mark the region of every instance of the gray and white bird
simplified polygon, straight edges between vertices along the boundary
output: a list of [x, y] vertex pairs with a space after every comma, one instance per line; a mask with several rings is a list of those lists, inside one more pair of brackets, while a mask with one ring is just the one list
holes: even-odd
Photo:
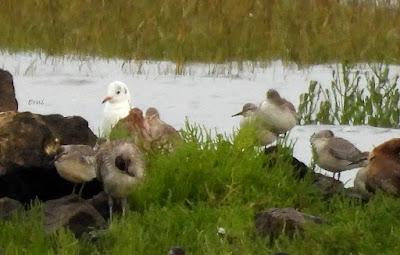
[[310, 140], [313, 150], [313, 154], [315, 162], [318, 166], [328, 171], [333, 172], [333, 178], [337, 172], [338, 174], [338, 178], [340, 178], [340, 172], [351, 169], [363, 167], [368, 164], [368, 152], [362, 152], [357, 148], [352, 143], [345, 139], [339, 137], [335, 137], [333, 132], [330, 130], [323, 130], [319, 132], [312, 135]]
[[54, 160], [54, 164], [59, 175], [63, 178], [75, 184], [72, 192], [74, 195], [77, 184], [82, 184], [79, 192], [79, 196], [81, 196], [83, 189], [85, 183], [90, 181], [97, 177], [96, 176], [95, 152], [90, 146], [86, 145], [62, 145], [59, 151]]
[[295, 108], [292, 103], [281, 97], [277, 91], [273, 89], [269, 89], [266, 94], [266, 98], [260, 105], [260, 111], [264, 120], [270, 128], [270, 131], [277, 134], [285, 134], [296, 125], [297, 121], [297, 117]]
[[266, 123], [262, 117], [262, 113], [256, 105], [251, 103], [244, 104], [241, 112], [232, 115], [232, 117], [239, 116], [243, 117], [240, 122], [241, 128], [247, 125], [253, 125], [256, 131], [256, 135], [257, 141], [260, 146], [266, 146], [272, 143], [278, 139], [278, 135], [270, 130], [268, 123]]
[[112, 212], [114, 200], [119, 200], [122, 208], [122, 215], [125, 215], [125, 213], [127, 202], [127, 196], [144, 176], [145, 170], [145, 166], [143, 156], [141, 152], [136, 145], [128, 141], [122, 140], [116, 140], [112, 141], [108, 141], [101, 145], [96, 154], [97, 171], [97, 177], [103, 184], [104, 191], [108, 196], [108, 200], [110, 216], [110, 220], [112, 220]]
[[106, 105], [104, 105], [104, 112], [102, 128], [103, 135], [107, 136], [110, 132], [113, 126], [121, 119], [128, 115], [131, 108], [131, 96], [128, 87], [125, 83], [118, 81], [114, 81], [108, 85], [107, 94], [106, 98], [101, 102]]

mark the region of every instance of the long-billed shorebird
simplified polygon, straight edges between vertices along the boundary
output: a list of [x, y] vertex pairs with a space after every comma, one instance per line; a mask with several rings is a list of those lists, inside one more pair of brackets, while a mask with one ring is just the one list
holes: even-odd
[[146, 127], [151, 138], [152, 144], [154, 146], [164, 148], [166, 145], [169, 151], [176, 141], [180, 139], [179, 134], [175, 128], [160, 119], [160, 115], [158, 109], [151, 107], [146, 110], [145, 119]]
[[315, 162], [318, 166], [328, 171], [333, 172], [333, 178], [337, 172], [340, 179], [340, 172], [356, 168], [359, 168], [367, 165], [368, 161], [368, 152], [362, 152], [357, 148], [353, 144], [347, 140], [339, 137], [335, 137], [333, 132], [330, 130], [324, 130], [313, 134], [310, 140], [313, 150], [313, 154]]
[[101, 145], [96, 155], [97, 171], [97, 177], [103, 184], [104, 191], [108, 196], [108, 200], [110, 216], [110, 220], [112, 220], [112, 212], [114, 200], [119, 200], [122, 208], [122, 215], [125, 215], [125, 213], [127, 202], [127, 196], [137, 184], [144, 176], [145, 169], [143, 156], [142, 154], [136, 145], [128, 141], [122, 140], [116, 140], [112, 141], [109, 141]]
[[285, 134], [296, 125], [297, 121], [297, 117], [295, 108], [292, 103], [281, 97], [277, 91], [273, 89], [269, 89], [266, 94], [266, 99], [260, 105], [260, 110], [262, 117], [269, 127], [271, 132], [278, 134]]
[[85, 183], [90, 181], [96, 178], [95, 151], [90, 146], [86, 145], [62, 145], [60, 148], [60, 152], [56, 156], [54, 162], [57, 171], [61, 177], [75, 184], [72, 193], [75, 193], [76, 185], [78, 184], [82, 184], [79, 193], [80, 197]]
[[244, 104], [241, 112], [232, 115], [232, 117], [239, 116], [243, 117], [240, 122], [240, 126], [243, 127], [247, 125], [253, 125], [255, 129], [257, 141], [260, 146], [266, 146], [272, 143], [277, 139], [278, 135], [270, 130], [270, 128], [267, 124], [262, 117], [262, 114], [259, 109], [255, 104], [251, 103]]
[[131, 108], [131, 96], [128, 88], [126, 84], [122, 82], [118, 81], [114, 81], [108, 85], [107, 95], [103, 101], [104, 107], [104, 112], [102, 130], [103, 134], [106, 136], [109, 134], [113, 126], [121, 119], [128, 115]]

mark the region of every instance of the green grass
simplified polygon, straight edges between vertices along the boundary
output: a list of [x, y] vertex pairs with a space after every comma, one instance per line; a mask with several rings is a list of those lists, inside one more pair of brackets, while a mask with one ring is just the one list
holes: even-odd
[[348, 1], [347, 5], [335, 0], [318, 1], [314, 0], [283, 1], [229, 0], [212, 0], [208, 1], [194, 0], [141, 0], [133, 1], [119, 0], [115, 1], [79, 0], [64, 1], [60, 0], [35, 1], [31, 0], [1, 0], [0, 5], [0, 48], [12, 51], [24, 51], [39, 50], [55, 55], [73, 54], [123, 58], [129, 60], [169, 60], [176, 63], [176, 71], [180, 73], [187, 62], [224, 63], [234, 61], [269, 61], [279, 59], [304, 64], [347, 61], [354, 62], [400, 62], [400, 8], [382, 3], [376, 5], [368, 1]]
[[399, 88], [399, 76], [390, 74], [389, 66], [380, 64], [378, 65], [369, 65], [368, 71], [362, 71], [347, 63], [339, 66], [333, 72], [331, 86], [323, 86], [317, 81], [310, 81], [308, 92], [304, 93], [300, 95], [300, 104], [298, 109], [300, 117], [301, 124], [322, 124], [367, 125], [383, 127], [399, 128], [400, 115]]
[[[6, 254], [165, 254], [171, 246], [184, 246], [188, 254], [269, 254], [280, 251], [297, 254], [397, 254], [400, 247], [400, 202], [394, 198], [378, 194], [367, 204], [363, 205], [338, 195], [329, 201], [323, 201], [321, 194], [313, 188], [309, 177], [299, 182], [293, 178], [290, 166], [287, 161], [291, 149], [283, 146], [277, 163], [267, 170], [263, 165], [271, 159], [242, 140], [251, 140], [250, 129], [228, 139], [221, 136], [212, 139], [209, 132], [196, 126], [187, 125], [182, 132], [185, 142], [171, 154], [148, 154], [148, 172], [145, 180], [132, 194], [129, 198], [130, 209], [125, 218], [115, 218], [108, 229], [99, 233], [97, 239], [90, 242], [86, 239], [78, 240], [67, 230], [63, 229], [52, 235], [46, 235], [41, 224], [41, 204], [35, 204], [33, 209], [24, 214], [15, 215], [10, 221], [0, 221], [0, 248]], [[282, 236], [271, 244], [265, 239], [256, 234], [254, 224], [255, 213], [268, 207], [294, 207], [306, 213], [320, 216], [329, 221], [327, 225], [308, 225], [304, 235], [295, 235], [293, 239]], [[219, 227], [226, 229], [226, 236], [222, 238], [216, 234]]]

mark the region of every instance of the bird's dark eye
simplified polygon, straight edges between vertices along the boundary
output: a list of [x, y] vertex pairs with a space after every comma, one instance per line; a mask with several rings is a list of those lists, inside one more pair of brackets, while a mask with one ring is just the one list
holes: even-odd
[[118, 95], [122, 92], [118, 90], [116, 93]]

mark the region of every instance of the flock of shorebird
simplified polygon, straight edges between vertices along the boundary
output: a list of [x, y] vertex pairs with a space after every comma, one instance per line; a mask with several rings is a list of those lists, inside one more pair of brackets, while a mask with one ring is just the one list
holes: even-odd
[[[93, 148], [86, 145], [62, 145], [59, 152], [54, 161], [57, 170], [60, 176], [73, 183], [82, 185], [79, 193], [81, 195], [84, 183], [96, 178], [103, 183], [104, 190], [108, 196], [110, 214], [111, 218], [114, 200], [118, 200], [121, 204], [123, 214], [125, 214], [127, 198], [128, 194], [145, 175], [145, 166], [142, 149], [138, 144], [139, 139], [134, 140], [124, 140], [106, 141], [99, 143]], [[371, 153], [362, 152], [347, 140], [335, 136], [331, 130], [323, 130], [312, 135], [310, 139], [315, 163], [320, 167], [333, 173], [333, 177], [343, 171], [363, 167], [358, 173], [355, 182], [355, 187], [361, 192], [367, 193], [380, 189], [395, 195], [400, 195], [400, 139], [393, 139], [376, 147]], [[122, 82], [116, 81], [108, 84], [107, 97], [103, 100], [104, 106], [104, 117], [102, 129], [105, 136], [109, 135], [115, 127], [121, 124], [133, 134], [148, 143], [167, 144], [171, 137], [178, 138], [178, 132], [171, 126], [161, 120], [158, 110], [153, 107], [148, 108], [144, 117], [142, 111], [138, 108], [132, 108], [131, 97], [128, 87]], [[244, 104], [241, 111], [233, 116], [243, 116], [240, 124], [241, 128], [249, 124], [255, 127], [258, 145], [267, 146], [284, 136], [297, 124], [297, 116], [295, 108], [292, 103], [281, 97], [276, 90], [271, 89], [267, 91], [265, 100], [258, 105], [251, 103]]]

